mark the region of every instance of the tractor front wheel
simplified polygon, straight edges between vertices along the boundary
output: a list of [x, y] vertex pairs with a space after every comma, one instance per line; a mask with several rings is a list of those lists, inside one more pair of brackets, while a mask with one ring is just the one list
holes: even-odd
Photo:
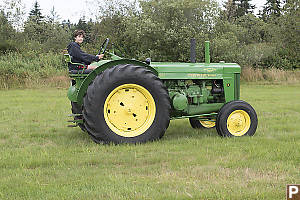
[[249, 135], [247, 136], [253, 136], [256, 131], [258, 122], [257, 117], [257, 115], [255, 111], [251, 105], [244, 101], [232, 101], [223, 105], [218, 114], [216, 124], [216, 128], [219, 135], [225, 137], [236, 137]]
[[170, 118], [169, 114], [170, 110], [170, 105], [169, 96], [165, 87], [158, 77], [144, 67], [127, 64], [128, 65], [120, 65], [107, 69], [96, 77], [93, 82], [88, 88], [84, 101], [83, 114], [86, 129], [92, 137], [94, 141], [108, 143], [141, 143], [158, 139], [163, 136], [169, 124]]

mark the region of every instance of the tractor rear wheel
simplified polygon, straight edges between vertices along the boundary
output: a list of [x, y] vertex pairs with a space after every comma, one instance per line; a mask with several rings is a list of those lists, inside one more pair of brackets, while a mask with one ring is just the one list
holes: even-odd
[[257, 128], [258, 121], [257, 119], [257, 115], [255, 111], [251, 105], [244, 101], [232, 101], [223, 105], [218, 114], [216, 124], [216, 128], [219, 135], [225, 137], [235, 137], [244, 136], [249, 135], [247, 136], [252, 136], [254, 135]]
[[140, 143], [160, 139], [164, 134], [169, 124], [170, 120], [169, 111], [170, 113], [170, 103], [169, 96], [165, 87], [158, 77], [144, 67], [127, 64], [125, 65], [120, 65], [107, 69], [96, 77], [93, 82], [88, 88], [86, 95], [84, 98], [83, 114], [86, 129], [92, 137], [94, 141], [108, 143]]
[[208, 129], [215, 128], [216, 123], [211, 121], [204, 121], [193, 118], [189, 118], [189, 121], [192, 127], [192, 128], [197, 129], [206, 129], [204, 128]]

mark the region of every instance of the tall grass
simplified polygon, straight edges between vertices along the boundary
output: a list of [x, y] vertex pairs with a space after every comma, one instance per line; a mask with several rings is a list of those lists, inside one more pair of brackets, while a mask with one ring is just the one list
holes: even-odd
[[[69, 83], [69, 80], [67, 72], [67, 67], [63, 59], [63, 54], [51, 53], [42, 54], [35, 50], [31, 50], [26, 52], [19, 52], [9, 53], [0, 56], [0, 89], [21, 88], [35, 88], [43, 86], [44, 87], [67, 87]], [[289, 83], [300, 83], [300, 71], [288, 71], [274, 68], [266, 69], [262, 69], [258, 68], [256, 69], [249, 67], [242, 67], [241, 79], [245, 82], [256, 82]]]
[[256, 69], [251, 67], [243, 67], [242, 70], [241, 77], [242, 81], [249, 82], [267, 82], [278, 83], [282, 84], [285, 83], [289, 84], [294, 83], [299, 83], [300, 81], [300, 70], [286, 70], [274, 68], [263, 69], [257, 68]]
[[[23, 87], [21, 88], [34, 87], [43, 84], [59, 85], [64, 84], [67, 76], [67, 69], [65, 64], [63, 61], [63, 56], [58, 54], [52, 53], [42, 54], [38, 54], [34, 51], [27, 51], [29, 52], [15, 53], [9, 53], [0, 56], [0, 88], [5, 89]], [[57, 82], [49, 82], [46, 80], [60, 80]], [[54, 77], [61, 77], [59, 78], [52, 78]], [[60, 81], [63, 79], [64, 81]]]

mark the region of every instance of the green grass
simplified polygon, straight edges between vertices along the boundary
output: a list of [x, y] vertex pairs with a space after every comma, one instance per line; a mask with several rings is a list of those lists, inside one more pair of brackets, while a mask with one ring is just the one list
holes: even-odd
[[265, 85], [243, 84], [241, 88], [241, 96], [256, 109], [259, 120], [258, 130], [254, 137], [231, 138], [220, 138], [215, 130], [193, 130], [187, 120], [172, 121], [169, 128], [162, 140], [140, 145], [98, 145], [92, 142], [89, 137], [78, 128], [67, 128], [67, 116], [70, 112], [70, 106], [66, 96], [66, 89], [40, 89], [8, 90], [0, 91], [0, 146], [1, 150], [0, 161], [0, 199], [285, 199], [286, 184], [300, 183], [300, 85]]

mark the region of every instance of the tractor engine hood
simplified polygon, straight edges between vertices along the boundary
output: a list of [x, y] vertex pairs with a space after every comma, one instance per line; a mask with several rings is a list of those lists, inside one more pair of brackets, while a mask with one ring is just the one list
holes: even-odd
[[222, 62], [218, 63], [212, 63], [208, 64], [204, 63], [184, 63], [158, 62], [152, 62], [151, 65], [158, 73], [159, 78], [164, 79], [221, 79], [223, 78], [225, 74], [239, 74], [241, 73], [241, 69], [239, 65], [235, 63], [226, 63]]

